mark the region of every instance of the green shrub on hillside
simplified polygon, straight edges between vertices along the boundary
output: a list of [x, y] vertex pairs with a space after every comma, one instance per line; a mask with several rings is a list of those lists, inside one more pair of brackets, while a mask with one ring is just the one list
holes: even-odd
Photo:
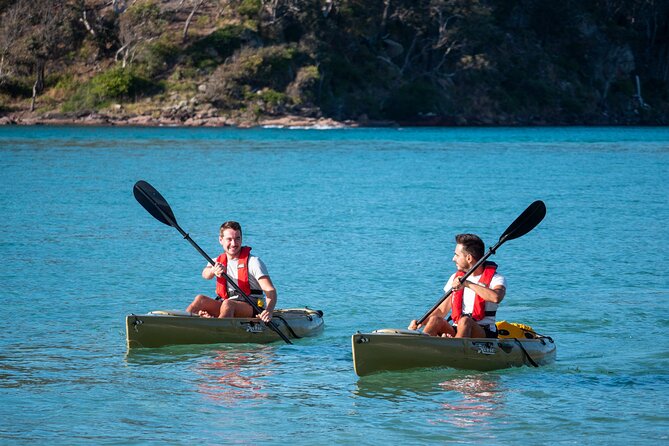
[[256, 92], [252, 92], [250, 89], [245, 89], [244, 94], [244, 99], [253, 104], [256, 116], [263, 114], [274, 114], [284, 112], [286, 107], [290, 104], [290, 98], [284, 93], [278, 92], [268, 88], [266, 88]]
[[91, 87], [91, 93], [102, 99], [117, 99], [128, 95], [133, 87], [136, 78], [129, 68], [116, 67], [100, 74], [91, 79], [90, 83]]
[[260, 91], [257, 97], [264, 102], [272, 106], [276, 106], [283, 105], [287, 103], [288, 99], [287, 95], [276, 91], [271, 89], [267, 89]]
[[316, 97], [316, 87], [321, 79], [321, 75], [317, 66], [313, 65], [309, 65], [300, 68], [293, 82], [285, 90], [295, 104], [302, 104], [315, 101]]
[[294, 74], [291, 69], [291, 65], [297, 53], [296, 48], [292, 46], [280, 45], [275, 45], [256, 49], [250, 48], [240, 54], [239, 61], [240, 70], [238, 79], [253, 85], [263, 86], [264, 85], [284, 88], [292, 78]]
[[151, 94], [161, 89], [160, 85], [140, 76], [133, 70], [129, 68], [115, 67], [94, 77], [87, 82], [81, 85], [73, 95], [64, 103], [62, 110], [66, 112], [83, 110], [85, 111], [96, 110], [104, 107], [112, 101], [117, 101], [131, 98], [144, 94]]
[[240, 4], [237, 9], [237, 12], [242, 16], [249, 18], [254, 18], [259, 14], [262, 7], [262, 0], [242, 0]]
[[180, 54], [180, 47], [165, 38], [146, 44], [138, 57], [137, 61], [140, 66], [139, 68], [144, 76], [149, 77], [154, 77], [161, 74], [169, 69], [177, 60]]
[[55, 99], [59, 99], [61, 100], [75, 93], [80, 84], [78, 79], [73, 76], [73, 74], [65, 73], [57, 77], [53, 83], [53, 87], [50, 89], [48, 94]]
[[218, 29], [205, 37], [193, 42], [184, 52], [192, 66], [203, 69], [212, 69], [221, 64], [224, 60], [232, 55], [241, 45], [243, 40], [243, 36], [246, 31], [242, 25], [229, 25]]
[[279, 92], [284, 92], [289, 83], [295, 79], [296, 57], [298, 53], [295, 47], [290, 45], [276, 45], [258, 48], [244, 48], [237, 53], [234, 58], [219, 67], [211, 77], [208, 84], [207, 95], [209, 100], [223, 107], [233, 106], [238, 101], [245, 99], [247, 91], [255, 92], [267, 88]]

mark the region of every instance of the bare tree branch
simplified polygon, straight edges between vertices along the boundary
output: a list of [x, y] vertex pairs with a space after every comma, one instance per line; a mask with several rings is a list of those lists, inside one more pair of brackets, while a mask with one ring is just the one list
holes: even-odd
[[95, 31], [89, 23], [86, 10], [85, 8], [82, 12], [82, 16], [79, 20], [83, 23], [85, 27], [90, 34], [95, 37], [96, 35]]
[[162, 32], [163, 27], [163, 23], [159, 6], [153, 3], [135, 3], [124, 11], [120, 16], [119, 21], [119, 38], [121, 46], [114, 57], [117, 62], [121, 56], [123, 68], [132, 62], [140, 46], [152, 40]]
[[[194, 4], [190, 14], [189, 15], [184, 26], [182, 37], [182, 42], [186, 42], [188, 38], [188, 30], [190, 26], [192, 20], [194, 16], [197, 11], [207, 0], [194, 0]], [[180, 6], [183, 2], [183, 0], [181, 1]]]
[[25, 32], [29, 14], [27, 1], [18, 1], [7, 10], [1, 17], [3, 26], [0, 27], [0, 85], [4, 82], [5, 74], [5, 64], [10, 58], [12, 49]]
[[32, 0], [30, 7], [32, 26], [28, 41], [28, 49], [33, 60], [35, 72], [35, 82], [33, 86], [33, 94], [31, 106], [31, 111], [34, 110], [34, 105], [37, 94], [41, 93], [44, 88], [45, 69], [48, 61], [56, 59], [69, 50], [72, 44], [72, 30], [70, 26], [71, 19], [70, 12], [63, 3], [46, 0]]

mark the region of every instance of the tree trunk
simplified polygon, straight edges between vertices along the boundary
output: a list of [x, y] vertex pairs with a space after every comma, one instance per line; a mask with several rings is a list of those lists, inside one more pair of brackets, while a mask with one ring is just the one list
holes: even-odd
[[88, 21], [87, 17], [87, 13], [85, 9], [84, 9], [82, 13], [82, 18], [80, 19], [90, 34], [95, 37], [96, 35], [95, 31], [93, 29]]
[[41, 93], [44, 89], [45, 68], [46, 62], [43, 58], [38, 58], [36, 64], [36, 80], [34, 88], [36, 88], [37, 93]]
[[30, 112], [34, 112], [36, 99], [37, 89], [37, 79], [33, 86], [32, 91], [32, 97], [31, 101]]
[[381, 37], [385, 36], [386, 32], [388, 15], [389, 15], [390, 4], [390, 0], [384, 0], [384, 7], [380, 28], [380, 37]]
[[196, 12], [199, 8], [204, 2], [204, 0], [196, 0], [193, 8], [191, 12], [186, 21], [183, 32], [182, 39], [183, 44], [187, 41], [188, 37], [188, 30], [192, 21], [193, 18]]
[[32, 95], [30, 111], [33, 112], [35, 108], [36, 97], [38, 93], [42, 92], [44, 88], [44, 79], [45, 67], [46, 61], [40, 58], [38, 58], [36, 62], [36, 74], [36, 79], [32, 89]]
[[115, 56], [115, 60], [118, 61], [120, 56], [122, 55], [122, 67], [125, 68], [129, 50], [130, 44], [133, 42], [129, 42], [118, 49]]
[[325, 3], [325, 4], [322, 8], [322, 12], [324, 17], [327, 18], [334, 6], [334, 0], [326, 0]]

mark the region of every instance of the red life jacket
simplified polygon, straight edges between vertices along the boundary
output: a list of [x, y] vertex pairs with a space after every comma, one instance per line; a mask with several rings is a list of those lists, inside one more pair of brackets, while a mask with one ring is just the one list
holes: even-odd
[[[462, 314], [464, 287], [453, 293], [452, 297], [451, 316], [456, 325]], [[472, 315], [472, 318], [476, 321], [482, 320], [486, 315], [485, 307], [487, 302], [478, 295], [475, 295], [474, 308]], [[487, 287], [488, 287], [497, 269], [497, 265], [492, 262], [486, 262], [484, 271], [478, 283]], [[464, 271], [457, 271], [454, 279], [465, 275]]]
[[[237, 284], [242, 291], [247, 295], [251, 295], [251, 290], [248, 277], [248, 263], [251, 247], [243, 246], [238, 259], [237, 274]], [[227, 281], [225, 277], [217, 277], [216, 290], [216, 294], [224, 300], [229, 298], [227, 286]], [[219, 263], [223, 264], [227, 271], [228, 257], [224, 252], [215, 260]]]

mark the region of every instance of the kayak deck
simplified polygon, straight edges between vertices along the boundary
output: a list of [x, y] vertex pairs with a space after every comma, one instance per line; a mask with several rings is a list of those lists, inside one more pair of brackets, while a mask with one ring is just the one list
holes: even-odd
[[[126, 320], [127, 348], [150, 347], [159, 347], [167, 345], [184, 344], [243, 343], [267, 343], [282, 340], [277, 333], [257, 318], [204, 318], [184, 311], [170, 310], [166, 311], [155, 311], [142, 315], [127, 315]], [[322, 311], [305, 308], [275, 310], [273, 320], [277, 327], [289, 338], [298, 338], [318, 335], [323, 329], [324, 324]]]
[[484, 371], [488, 371], [526, 365], [533, 366], [545, 365], [555, 361], [556, 349], [554, 341], [549, 337], [540, 337], [536, 339], [504, 338], [497, 339], [481, 338], [453, 338], [428, 336], [418, 331], [397, 329], [385, 329], [367, 333], [357, 333], [352, 336], [352, 351], [355, 372], [359, 377], [382, 371], [393, 371], [416, 368], [443, 367]]

